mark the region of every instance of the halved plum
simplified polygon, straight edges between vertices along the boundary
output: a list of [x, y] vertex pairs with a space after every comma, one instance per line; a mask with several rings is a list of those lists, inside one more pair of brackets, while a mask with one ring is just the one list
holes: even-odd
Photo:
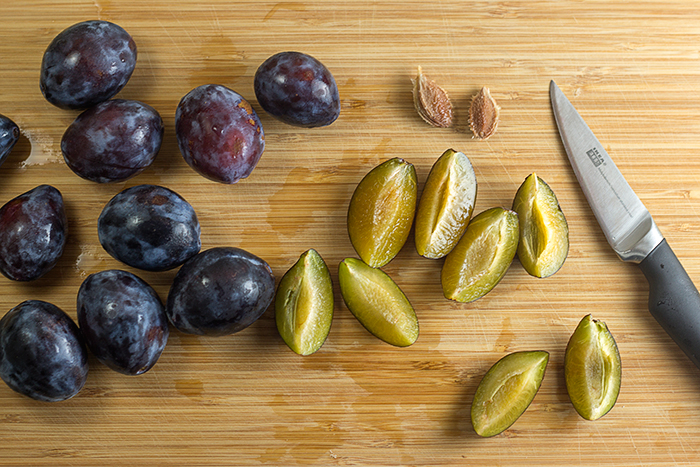
[[372, 169], [361, 181], [356, 188], [350, 202], [347, 220], [348, 232], [352, 245], [362, 260], [372, 267], [382, 267], [394, 258], [402, 248], [408, 238], [415, 214], [417, 198], [417, 179], [414, 165], [400, 158], [393, 158]]
[[549, 353], [544, 351], [522, 351], [508, 354], [493, 365], [485, 375], [476, 390], [471, 407], [471, 419], [473, 427], [478, 435], [484, 437], [494, 436], [508, 429], [525, 411], [529, 406], [540, 388], [549, 358]]
[[596, 320], [589, 314], [583, 318], [572, 335], [567, 346], [565, 356], [565, 379], [568, 394], [575, 409], [585, 420], [596, 420], [609, 412], [616, 403], [621, 385], [621, 360], [615, 340], [604, 322]]
[[516, 212], [497, 207], [483, 212], [472, 219], [459, 243], [447, 256], [443, 265], [441, 276], [443, 291], [446, 298], [462, 302], [469, 302], [479, 299], [492, 290], [504, 276], [514, 258], [518, 243], [518, 218]]
[[536, 277], [542, 278], [550, 276], [559, 270], [567, 257], [569, 248], [568, 225], [555, 194], [546, 182], [534, 173], [527, 177], [518, 190], [514, 199], [513, 208], [518, 214], [520, 225], [520, 238], [517, 252], [519, 260], [528, 273]]
[[301, 255], [299, 259], [285, 274], [280, 281], [277, 289], [275, 301], [275, 315], [277, 328], [282, 338], [291, 350], [301, 355], [309, 355], [320, 349], [329, 334], [334, 310], [334, 299], [332, 283], [330, 273], [326, 264], [320, 255], [313, 249], [309, 249]]
[[341, 294], [347, 306], [352, 313], [368, 331], [380, 339], [392, 345], [402, 347], [410, 346], [417, 340], [419, 333], [419, 325], [414, 309], [403, 292], [389, 276], [378, 268], [372, 268], [362, 261], [354, 258], [347, 258], [339, 265], [339, 278]]
[[415, 235], [415, 241], [418, 254], [427, 258], [437, 259], [445, 256], [452, 250], [462, 236], [472, 215], [477, 195], [477, 184], [475, 172], [468, 158], [464, 153], [448, 149], [435, 163], [430, 172], [420, 199], [416, 216]]

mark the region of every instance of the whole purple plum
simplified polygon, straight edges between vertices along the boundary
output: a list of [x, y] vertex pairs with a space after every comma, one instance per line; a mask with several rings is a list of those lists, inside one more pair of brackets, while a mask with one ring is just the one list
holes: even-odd
[[110, 22], [99, 20], [91, 20], [72, 25], [57, 35], [45, 50], [41, 66], [40, 88], [45, 98], [56, 107], [71, 109], [84, 109], [113, 97], [125, 86], [134, 71], [137, 58], [137, 48], [133, 39], [122, 27]]
[[187, 261], [178, 272], [169, 291], [166, 307], [166, 313], [171, 323], [179, 330], [186, 333], [215, 336], [228, 335], [241, 331], [256, 321], [273, 301], [275, 280], [269, 265], [262, 259], [242, 249], [230, 247], [217, 247], [202, 252]]
[[203, 85], [194, 89], [182, 98], [176, 110], [176, 134], [179, 147], [186, 162], [196, 171], [205, 177], [218, 182], [231, 184], [250, 175], [257, 164], [265, 148], [265, 139], [262, 125], [254, 109], [242, 96], [228, 88], [220, 85]]
[[165, 187], [154, 185], [139, 185], [124, 190], [113, 197], [103, 209], [98, 219], [98, 237], [103, 248], [116, 259], [132, 267], [152, 271], [168, 270], [180, 265], [199, 252], [201, 246], [200, 235], [200, 225], [193, 207], [177, 193]]
[[37, 279], [53, 268], [63, 253], [68, 231], [68, 224], [62, 194], [55, 188], [48, 185], [41, 185], [13, 199], [0, 208], [0, 272], [8, 278], [19, 281], [29, 281]]
[[340, 111], [340, 101], [338, 89], [333, 76], [326, 66], [312, 56], [297, 52], [280, 52], [270, 57], [259, 66], [254, 79], [254, 88], [257, 100], [265, 111], [287, 124], [310, 128], [330, 125], [338, 118]]
[[73, 320], [59, 308], [48, 302], [29, 300], [21, 303], [8, 312], [0, 321], [0, 377], [13, 390], [37, 400], [53, 402], [66, 400], [76, 395], [84, 386], [88, 372], [88, 357], [82, 334]]
[[0, 165], [4, 162], [17, 142], [20, 134], [19, 127], [10, 119], [4, 115], [0, 115]]
[[153, 289], [139, 277], [129, 272], [118, 270], [106, 270], [88, 276], [80, 287], [77, 298], [77, 315], [79, 324], [87, 346], [99, 361], [118, 372], [129, 375], [143, 374], [154, 366], [166, 345], [169, 334], [168, 323], [161, 300]]
[[82, 112], [67, 129], [62, 137], [61, 148], [66, 164], [80, 177], [99, 183], [123, 181], [140, 173], [154, 161], [161, 147], [164, 131], [162, 118], [157, 111], [147, 104], [131, 100], [113, 99], [96, 105]]

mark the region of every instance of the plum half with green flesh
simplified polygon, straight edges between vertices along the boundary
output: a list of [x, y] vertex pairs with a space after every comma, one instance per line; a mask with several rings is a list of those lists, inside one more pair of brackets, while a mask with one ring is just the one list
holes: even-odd
[[298, 260], [281, 279], [277, 289], [275, 301], [275, 316], [277, 328], [280, 335], [291, 350], [301, 355], [309, 355], [317, 351], [324, 343], [329, 333], [333, 316], [334, 304], [333, 288], [330, 273], [326, 264], [316, 250], [310, 249], [303, 253]]
[[427, 258], [437, 259], [447, 255], [454, 247], [462, 236], [467, 227], [474, 208], [477, 192], [477, 183], [475, 173], [470, 161], [464, 153], [448, 149], [435, 163], [430, 172], [421, 196], [417, 211], [415, 225], [415, 241], [418, 254]]
[[549, 359], [549, 353], [544, 351], [522, 351], [508, 354], [491, 367], [485, 375], [476, 390], [471, 407], [471, 419], [474, 429], [479, 436], [486, 437], [494, 436], [508, 429], [525, 411], [529, 406], [540, 388]]
[[568, 225], [555, 194], [546, 182], [533, 173], [524, 180], [516, 194], [513, 204], [513, 210], [518, 213], [520, 225], [520, 238], [517, 252], [519, 260], [528, 273], [536, 277], [544, 278], [550, 276], [559, 270], [567, 257], [569, 248]]
[[568, 395], [575, 409], [585, 420], [596, 420], [608, 413], [616, 403], [621, 385], [621, 360], [616, 343], [606, 324], [587, 315], [580, 322], [570, 339], [566, 349], [565, 358], [565, 378]]
[[354, 258], [347, 258], [339, 264], [339, 278], [341, 294], [345, 303], [350, 311], [371, 334], [392, 345], [400, 347], [410, 346], [417, 340], [419, 333], [419, 325], [414, 309], [403, 292], [389, 276], [378, 268], [372, 268], [362, 261]]
[[415, 214], [417, 198], [417, 179], [414, 166], [401, 158], [393, 158], [373, 168], [360, 182], [353, 193], [348, 210], [347, 225], [351, 243], [361, 259], [371, 267], [382, 267], [394, 258], [404, 245], [409, 235]]
[[456, 246], [446, 257], [441, 273], [443, 292], [446, 298], [461, 302], [469, 302], [479, 299], [489, 292], [501, 281], [514, 258], [518, 242], [518, 218], [516, 212], [500, 208], [492, 208], [477, 215], [470, 222], [464, 234]]

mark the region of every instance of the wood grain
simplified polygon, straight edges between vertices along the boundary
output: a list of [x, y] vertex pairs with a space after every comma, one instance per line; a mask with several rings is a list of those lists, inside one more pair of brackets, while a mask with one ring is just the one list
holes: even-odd
[[[0, 466], [204, 465], [356, 465], [371, 466], [524, 465], [687, 466], [700, 464], [700, 374], [647, 312], [647, 285], [636, 266], [621, 263], [605, 242], [567, 162], [548, 102], [548, 83], [553, 78], [574, 103], [642, 199], [696, 284], [700, 277], [700, 11], [695, 1], [378, 1], [331, 2], [153, 1], [5, 1], [0, 3], [0, 111], [21, 125], [23, 137], [0, 170], [0, 204], [44, 182], [58, 187], [66, 199], [71, 232], [67, 250], [55, 270], [33, 284], [0, 280], [0, 307], [6, 311], [25, 299], [48, 300], [75, 317], [75, 295], [85, 275], [109, 268], [125, 268], [147, 280], [165, 298], [175, 272], [147, 273], [125, 267], [101, 250], [96, 233], [97, 216], [110, 198], [126, 187], [151, 182], [173, 188], [193, 204], [201, 221], [204, 248], [226, 245], [242, 247], [266, 259], [279, 278], [306, 248], [315, 248], [329, 264], [336, 286], [336, 311], [329, 339], [317, 354], [303, 358], [292, 353], [279, 338], [271, 311], [244, 332], [229, 337], [205, 338], [173, 332], [159, 363], [145, 375], [126, 378], [92, 360], [86, 388], [74, 399], [56, 404], [38, 403], [0, 386]], [[343, 305], [337, 287], [337, 265], [343, 258], [355, 255], [347, 237], [345, 219], [352, 190], [367, 171], [390, 157], [402, 156], [416, 165], [421, 189], [432, 163], [447, 147], [465, 151], [474, 165], [479, 185], [476, 213], [493, 206], [509, 206], [521, 181], [535, 171], [556, 191], [571, 228], [571, 251], [563, 269], [544, 281], [528, 276], [516, 260], [501, 283], [485, 297], [466, 306], [443, 299], [439, 279], [441, 262], [418, 257], [411, 237], [399, 256], [383, 269], [402, 287], [417, 311], [422, 333], [414, 346], [396, 350], [368, 334]], [[130, 181], [101, 186], [78, 178], [63, 164], [59, 146], [62, 133], [78, 113], [54, 108], [41, 97], [37, 79], [43, 51], [57, 33], [75, 22], [97, 18], [117, 22], [132, 34], [139, 48], [137, 70], [119, 97], [142, 100], [159, 110], [166, 124], [165, 143], [154, 165]], [[204, 180], [186, 165], [175, 143], [174, 114], [179, 99], [196, 86], [209, 83], [225, 84], [247, 97], [259, 113], [267, 136], [266, 152], [251, 177], [231, 187]], [[318, 57], [334, 74], [342, 96], [342, 116], [331, 127], [305, 130], [284, 125], [262, 112], [253, 95], [253, 75], [264, 58], [283, 50], [299, 50]], [[616, 407], [600, 421], [586, 422], [578, 416], [568, 400], [563, 379], [563, 350], [578, 321], [587, 313], [607, 322], [618, 343], [623, 363], [623, 386]], [[479, 439], [468, 422], [471, 399], [483, 373], [507, 352], [538, 349], [551, 352], [546, 378], [532, 405], [510, 430], [492, 439]], [[449, 92], [456, 106], [457, 129], [428, 127], [413, 110], [410, 81], [419, 66]], [[472, 140], [465, 123], [469, 99], [485, 85], [502, 107], [498, 132], [486, 142]]]

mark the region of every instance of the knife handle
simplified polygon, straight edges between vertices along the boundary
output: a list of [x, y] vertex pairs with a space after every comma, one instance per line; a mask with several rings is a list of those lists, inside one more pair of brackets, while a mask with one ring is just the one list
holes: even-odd
[[664, 239], [639, 265], [649, 284], [650, 291], [649, 300], [649, 310], [652, 315], [698, 368], [700, 368], [700, 294], [685, 270], [668, 244]]

